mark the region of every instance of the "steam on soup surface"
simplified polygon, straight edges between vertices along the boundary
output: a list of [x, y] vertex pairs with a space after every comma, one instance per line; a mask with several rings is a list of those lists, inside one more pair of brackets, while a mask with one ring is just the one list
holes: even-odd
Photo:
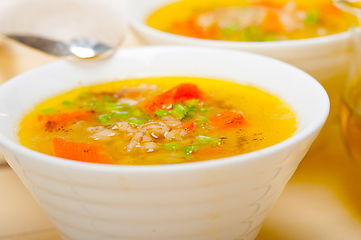
[[280, 0], [256, 0], [252, 1], [240, 0], [183, 0], [164, 7], [153, 13], [148, 20], [148, 25], [156, 29], [174, 34], [197, 38], [213, 40], [244, 41], [272, 41], [302, 39], [322, 36], [342, 32], [348, 29], [349, 23], [339, 9], [332, 5], [330, 1], [326, 0], [300, 0], [296, 1]]
[[296, 129], [296, 118], [287, 105], [274, 96], [253, 87], [225, 81], [200, 78], [182, 77], [162, 77], [119, 81], [77, 89], [55, 97], [40, 104], [21, 121], [19, 133], [20, 143], [29, 148], [47, 154], [78, 161], [113, 164], [138, 165], [184, 163], [227, 157], [250, 152], [274, 145], [292, 136]]

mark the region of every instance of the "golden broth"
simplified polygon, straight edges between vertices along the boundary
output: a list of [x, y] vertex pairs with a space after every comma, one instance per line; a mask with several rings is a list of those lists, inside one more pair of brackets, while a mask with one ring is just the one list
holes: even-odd
[[[295, 114], [291, 111], [287, 105], [274, 96], [250, 86], [245, 86], [226, 81], [188, 77], [161, 77], [119, 81], [92, 86], [84, 87], [57, 96], [42, 103], [24, 117], [20, 124], [19, 137], [21, 144], [33, 150], [54, 156], [54, 146], [52, 146], [52, 139], [59, 138], [77, 142], [84, 142], [104, 146], [111, 158], [113, 164], [135, 165], [164, 164], [192, 162], [227, 157], [250, 152], [271, 146], [285, 140], [293, 135], [297, 127]], [[39, 121], [39, 115], [66, 113], [83, 110], [96, 110], [93, 105], [89, 104], [89, 100], [100, 94], [107, 94], [116, 92], [120, 89], [132, 89], [132, 87], [146, 86], [154, 90], [146, 92], [147, 96], [156, 96], [182, 83], [192, 83], [209, 96], [197, 104], [197, 116], [181, 119], [182, 125], [194, 121], [198, 124], [195, 130], [181, 139], [168, 139], [161, 138], [152, 140], [158, 143], [157, 149], [151, 152], [143, 151], [139, 148], [134, 150], [125, 149], [130, 140], [122, 134], [118, 134], [105, 140], [92, 138], [92, 133], [88, 132], [89, 127], [99, 126], [111, 130], [111, 123], [102, 122], [97, 118], [88, 121], [75, 121], [71, 125], [51, 130], [44, 128], [44, 124]], [[217, 114], [230, 110], [242, 113], [244, 120], [240, 126], [216, 130], [211, 127], [207, 127]], [[135, 126], [139, 128], [144, 124], [164, 120], [158, 116], [150, 114], [149, 121]], [[192, 154], [185, 155], [185, 145], [199, 144]], [[165, 145], [170, 144], [181, 144], [179, 149], [166, 149]], [[132, 109], [133, 113], [141, 117], [140, 111]], [[198, 140], [206, 140], [207, 146], [200, 144]], [[215, 142], [208, 146], [208, 138]], [[196, 119], [208, 119], [202, 123]], [[135, 106], [141, 106], [142, 101]], [[186, 101], [187, 107], [190, 101]]]
[[[317, 37], [346, 31], [349, 27], [349, 23], [341, 12], [327, 0], [298, 0], [294, 1], [282, 0], [261, 0], [257, 1], [235, 0], [182, 0], [163, 7], [159, 9], [149, 16], [147, 23], [149, 26], [162, 31], [185, 36], [204, 39], [215, 40], [242, 41], [271, 41], [301, 39]], [[249, 19], [239, 17], [246, 14], [250, 14]], [[245, 7], [249, 9], [244, 11]]]

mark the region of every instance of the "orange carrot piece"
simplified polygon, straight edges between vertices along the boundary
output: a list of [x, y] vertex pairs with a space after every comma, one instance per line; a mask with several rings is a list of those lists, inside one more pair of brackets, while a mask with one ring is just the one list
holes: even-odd
[[146, 111], [150, 113], [152, 113], [157, 110], [160, 109], [164, 109], [168, 108], [171, 104], [179, 102], [183, 102], [187, 100], [194, 99], [202, 99], [206, 98], [206, 94], [197, 87], [197, 85], [189, 83], [183, 83], [161, 94], [149, 99], [144, 100], [141, 104]]
[[186, 132], [190, 132], [195, 130], [196, 125], [195, 125], [194, 121], [190, 121], [192, 122], [189, 122], [181, 126], [181, 128], [185, 130]]
[[51, 130], [63, 127], [64, 126], [70, 122], [73, 122], [81, 120], [86, 120], [92, 117], [94, 113], [93, 111], [77, 111], [75, 112], [64, 113], [52, 114], [42, 114], [37, 116], [39, 120], [46, 129]]
[[210, 119], [211, 126], [214, 128], [220, 129], [235, 128], [240, 127], [245, 121], [244, 122], [244, 117], [240, 113], [233, 111], [228, 111], [230, 112], [226, 112], [219, 114], [218, 114]]
[[185, 84], [181, 84], [174, 88], [173, 89], [174, 94], [173, 97], [173, 103], [179, 102], [183, 102], [187, 100], [196, 99], [204, 99], [205, 97], [205, 93], [200, 90], [197, 85], [189, 83], [183, 83]]
[[105, 147], [100, 145], [94, 145], [83, 142], [76, 142], [68, 141], [62, 138], [52, 138], [52, 146], [54, 154], [57, 157], [78, 161], [94, 163], [112, 164], [111, 158], [109, 156]]
[[172, 101], [173, 94], [170, 90], [166, 92], [151, 98], [149, 98], [140, 103], [147, 112], [152, 113], [159, 109], [165, 109], [170, 106], [173, 102]]
[[214, 35], [215, 35], [216, 25], [213, 25], [207, 28], [204, 28], [198, 25], [198, 19], [201, 14], [202, 13], [198, 13], [193, 15], [188, 19], [184, 21], [175, 22], [172, 26], [171, 28], [173, 33], [174, 33], [185, 36], [204, 39], [213, 39]]
[[272, 10], [268, 10], [261, 25], [262, 29], [269, 32], [280, 32], [284, 31], [284, 28], [281, 22], [280, 21], [278, 14], [274, 11]]
[[342, 11], [334, 5], [330, 3], [325, 3], [327, 4], [322, 4], [320, 8], [321, 15], [322, 14], [326, 16], [330, 16], [329, 17], [333, 15], [342, 15]]

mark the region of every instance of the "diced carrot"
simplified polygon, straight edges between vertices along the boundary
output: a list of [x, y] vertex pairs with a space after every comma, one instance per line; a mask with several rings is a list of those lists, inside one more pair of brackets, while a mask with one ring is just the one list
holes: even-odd
[[320, 6], [320, 10], [321, 14], [326, 16], [331, 17], [333, 15], [342, 15], [342, 14], [341, 10], [334, 5], [330, 3], [325, 3], [327, 4], [323, 4]]
[[201, 148], [197, 150], [194, 154], [196, 157], [207, 158], [218, 158], [218, 156], [220, 156], [224, 154], [225, 150], [223, 146], [217, 146], [215, 147], [211, 147]]
[[261, 25], [262, 29], [269, 32], [281, 32], [285, 29], [280, 21], [278, 14], [274, 11], [272, 10], [268, 10]]
[[245, 121], [244, 122], [244, 117], [240, 113], [233, 111], [228, 111], [230, 112], [226, 112], [219, 114], [218, 114], [210, 119], [211, 126], [214, 128], [220, 129], [235, 128], [240, 127]]
[[183, 83], [163, 93], [152, 98], [147, 99], [142, 102], [141, 105], [147, 112], [152, 113], [157, 110], [160, 109], [164, 109], [168, 108], [171, 104], [179, 102], [183, 102], [187, 100], [194, 99], [202, 99], [206, 98], [206, 94], [197, 87], [197, 85], [189, 83]]
[[189, 122], [181, 126], [181, 128], [188, 132], [195, 130], [195, 124], [192, 120], [191, 122]]
[[147, 112], [152, 113], [159, 109], [165, 109], [170, 106], [173, 102], [172, 103], [173, 96], [173, 92], [170, 90], [166, 92], [151, 98], [149, 98], [140, 103]]
[[197, 13], [192, 16], [188, 19], [184, 21], [180, 21], [173, 24], [171, 29], [173, 30], [172, 32], [180, 35], [197, 38], [206, 39], [213, 39], [214, 35], [215, 35], [216, 25], [213, 25], [206, 28], [199, 26], [198, 21], [198, 19], [201, 14], [202, 13]]
[[194, 28], [194, 24], [193, 20], [186, 20], [188, 21], [181, 22], [177, 22], [172, 25], [171, 29], [172, 29], [174, 33], [184, 36], [198, 38], [202, 38], [202, 36], [197, 29]]
[[94, 145], [83, 142], [76, 142], [68, 141], [62, 138], [52, 138], [52, 146], [54, 154], [57, 157], [78, 161], [94, 163], [110, 164], [112, 163], [111, 159], [107, 153], [106, 147], [99, 145]]
[[205, 93], [200, 90], [197, 86], [197, 85], [189, 83], [183, 83], [185, 84], [181, 84], [174, 88], [173, 89], [174, 94], [173, 97], [173, 103], [179, 102], [183, 102], [187, 100], [194, 99], [201, 99], [205, 98]]
[[94, 111], [78, 111], [74, 112], [65, 113], [51, 114], [41, 114], [37, 116], [39, 120], [46, 129], [50, 130], [57, 129], [63, 126], [64, 126], [70, 122], [73, 122], [81, 120], [86, 120], [90, 118], [94, 115]]

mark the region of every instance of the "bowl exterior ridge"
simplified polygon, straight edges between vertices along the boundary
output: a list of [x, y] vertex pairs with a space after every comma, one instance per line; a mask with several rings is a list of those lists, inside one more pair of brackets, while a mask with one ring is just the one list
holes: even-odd
[[[131, 181], [126, 182], [122, 181], [122, 174], [115, 175], [110, 178], [106, 176], [97, 176], [98, 181], [104, 181], [102, 185], [113, 184], [117, 176], [119, 180], [113, 190], [103, 190], [96, 187], [84, 187], [72, 184], [67, 177], [69, 173], [64, 169], [60, 169], [64, 178], [54, 180], [43, 176], [41, 172], [43, 167], [35, 164], [30, 169], [28, 162], [35, 162], [19, 154], [4, 153], [7, 160], [42, 208], [46, 211], [50, 219], [60, 232], [70, 239], [113, 239], [196, 240], [207, 239], [205, 235], [222, 240], [236, 239], [250, 240], [254, 238], [254, 234], [248, 235], [260, 227], [262, 223], [308, 149], [295, 145], [292, 149], [271, 156], [272, 169], [262, 172], [262, 166], [256, 168], [250, 164], [237, 164], [213, 171], [205, 170], [198, 173], [202, 177], [199, 181], [203, 184], [203, 188], [165, 190], [149, 195], [149, 191], [139, 190], [133, 190]], [[220, 184], [211, 179], [224, 174], [228, 175], [229, 179], [224, 180], [225, 184]], [[165, 177], [171, 187], [174, 181], [177, 186], [179, 179], [169, 175]], [[244, 179], [236, 173], [238, 168], [248, 169], [247, 175]], [[148, 185], [157, 184], [152, 182], [148, 179], [141, 184]], [[91, 179], [95, 176], [91, 175], [82, 177]], [[131, 228], [136, 224], [137, 229]]]

